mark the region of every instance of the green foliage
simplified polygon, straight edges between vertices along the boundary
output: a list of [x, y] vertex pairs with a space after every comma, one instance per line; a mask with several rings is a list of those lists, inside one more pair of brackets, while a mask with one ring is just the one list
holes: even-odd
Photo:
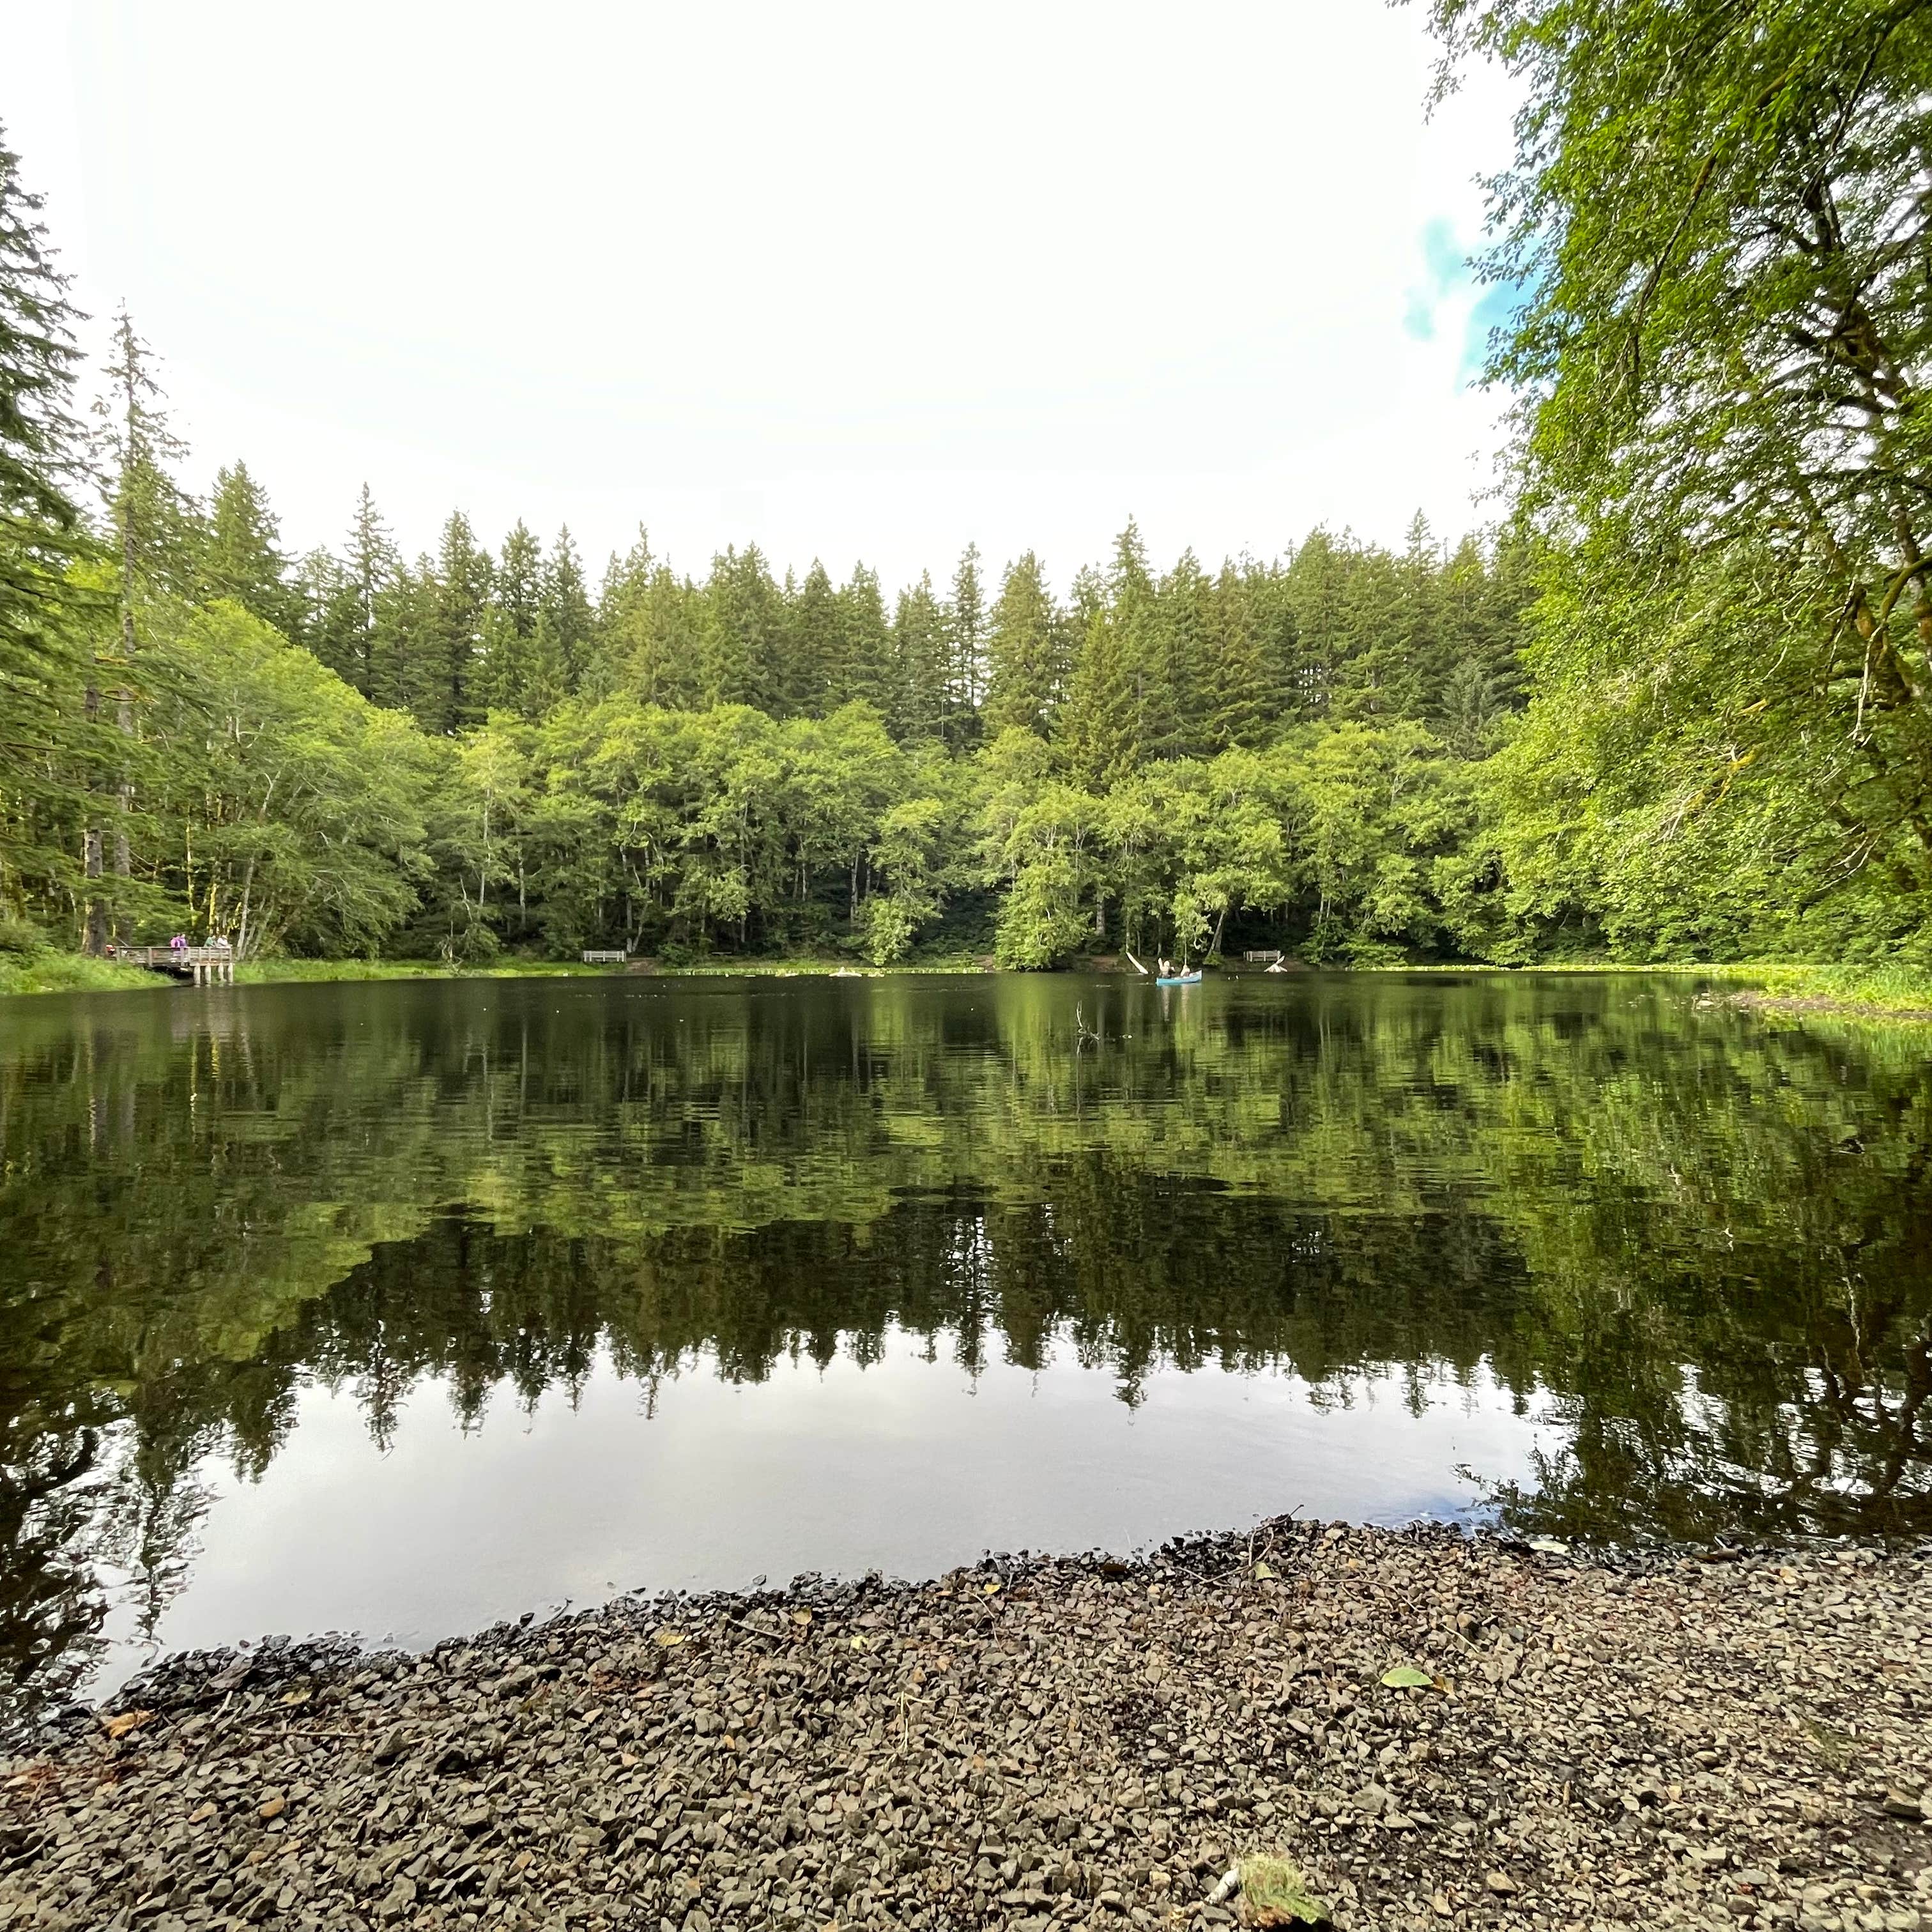
[[[867, 566], [778, 578], [754, 545], [723, 550], [700, 578], [676, 574], [640, 535], [592, 589], [568, 530], [548, 547], [520, 521], [492, 554], [458, 512], [431, 554], [408, 561], [365, 484], [340, 550], [288, 561], [266, 494], [243, 463], [224, 467], [205, 506], [184, 488], [151, 355], [124, 313], [104, 375], [104, 530], [118, 572], [86, 563], [60, 532], [66, 310], [8, 163], [0, 263], [13, 308], [13, 432], [42, 536], [40, 652], [0, 664], [24, 753], [0, 768], [0, 902], [68, 945], [232, 932], [245, 952], [398, 951], [460, 963], [614, 946], [687, 960], [757, 952], [860, 953], [878, 964], [964, 949], [1038, 968], [1123, 944], [1198, 954], [1257, 936], [1326, 958], [1381, 959], [1518, 943], [1532, 895], [1500, 884], [1503, 834], [1476, 822], [1472, 800], [1508, 796], [1468, 776], [1515, 704], [1518, 610], [1498, 547], [1468, 544], [1446, 558], [1419, 520], [1402, 557], [1320, 532], [1280, 562], [1155, 563], [1132, 524], [1063, 603], [1032, 552], [1006, 568], [990, 602], [981, 555], [969, 544], [942, 592], [927, 573], [892, 599]], [[1454, 867], [1459, 838], [1484, 860]]]
[[73, 336], [75, 314], [39, 219], [43, 202], [21, 183], [19, 159], [6, 146], [0, 128], [0, 689], [17, 698], [45, 661], [66, 651], [67, 568], [86, 548], [87, 536], [76, 497], [82, 452], [79, 425], [73, 414], [73, 387], [80, 357]]
[[[1925, 264], [1932, 230], [1924, 160], [1932, 130], [1932, 16], [1888, 0], [1804, 0], [1714, 9], [1670, 0], [1436, 0], [1450, 63], [1472, 53], [1500, 60], [1522, 89], [1515, 166], [1495, 184], [1488, 275], [1523, 304], [1496, 345], [1490, 371], [1521, 395], [1523, 511], [1547, 536], [1532, 661], [1537, 697], [1493, 788], [1506, 897], [1539, 922], [1636, 958], [1671, 952], [1922, 952], [1932, 860], [1932, 569], [1924, 478], [1932, 464]], [[1474, 691], [1467, 672], [1454, 688], [1458, 732]]]
[[178, 666], [177, 694], [157, 722], [174, 770], [191, 779], [192, 794], [172, 802], [183, 844], [180, 895], [201, 931], [230, 934], [240, 956], [286, 945], [332, 955], [376, 946], [412, 911], [426, 859], [421, 802], [447, 764], [404, 718], [370, 705], [238, 604], [215, 602], [196, 614], [170, 649]]

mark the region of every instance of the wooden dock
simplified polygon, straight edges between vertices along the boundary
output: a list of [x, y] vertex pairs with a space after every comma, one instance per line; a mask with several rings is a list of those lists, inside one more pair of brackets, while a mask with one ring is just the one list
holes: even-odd
[[161, 946], [122, 949], [116, 956], [119, 962], [166, 973], [196, 985], [234, 984], [235, 955], [231, 947], [202, 946], [178, 948]]

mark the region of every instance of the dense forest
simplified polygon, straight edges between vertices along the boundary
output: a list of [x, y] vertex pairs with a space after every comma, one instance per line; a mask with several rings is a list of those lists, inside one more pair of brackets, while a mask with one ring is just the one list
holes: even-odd
[[1490, 368], [1520, 399], [1515, 501], [1498, 529], [1444, 544], [1418, 518], [1400, 554], [1319, 530], [1269, 561], [1151, 559], [1134, 526], [1060, 588], [1042, 559], [979, 556], [891, 591], [867, 568], [778, 574], [754, 546], [725, 548], [694, 577], [638, 543], [595, 573], [566, 530], [547, 543], [520, 523], [492, 546], [454, 513], [434, 555], [404, 556], [365, 488], [339, 551], [287, 555], [265, 490], [239, 460], [193, 494], [153, 356], [123, 312], [103, 368], [82, 368], [68, 291], [15, 157], [0, 166], [0, 946], [109, 948], [174, 932], [229, 934], [241, 952], [489, 958], [617, 946], [673, 962], [716, 953], [961, 954], [1035, 968], [1129, 947], [1198, 956], [1266, 942], [1336, 964], [1420, 958], [1922, 957], [1932, 866], [1932, 574], [1924, 382], [1932, 333], [1926, 162], [1932, 30], [1920, 9], [1865, 4], [1704, 13], [1649, 0], [1595, 32], [1585, 0], [1437, 1], [1448, 86], [1466, 58], [1498, 60], [1522, 84], [1516, 166], [1494, 184], [1489, 275], [1520, 298]]

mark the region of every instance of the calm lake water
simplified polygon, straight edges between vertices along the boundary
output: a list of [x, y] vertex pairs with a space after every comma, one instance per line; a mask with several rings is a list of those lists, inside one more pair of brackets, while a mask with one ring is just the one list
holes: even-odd
[[1226, 980], [1182, 991], [1078, 978], [496, 981], [223, 989], [10, 1001], [0, 1008], [0, 1668], [44, 1695], [111, 1682], [156, 1648], [343, 1629], [412, 1642], [625, 1588], [747, 1585], [805, 1570], [929, 1574], [992, 1548], [1120, 1549], [1278, 1511], [1385, 1522], [1476, 1514], [1565, 1536], [1932, 1529], [1932, 1085], [1926, 1034], [1773, 1023], [1711, 1006], [1689, 978], [1310, 976]]

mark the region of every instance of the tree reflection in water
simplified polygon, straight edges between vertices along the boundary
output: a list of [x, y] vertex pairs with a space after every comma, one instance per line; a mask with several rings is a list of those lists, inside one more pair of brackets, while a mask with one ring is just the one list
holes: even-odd
[[[1430, 976], [1223, 982], [1175, 1002], [1126, 982], [1022, 980], [808, 982], [478, 982], [44, 1000], [10, 1011], [0, 1058], [0, 1646], [16, 1684], [65, 1695], [92, 1668], [111, 1580], [130, 1576], [148, 1628], [189, 1574], [210, 1458], [265, 1470], [311, 1379], [352, 1391], [380, 1440], [411, 1389], [434, 1376], [469, 1421], [506, 1386], [529, 1405], [608, 1360], [646, 1384], [694, 1370], [755, 1384], [782, 1360], [874, 1359], [890, 1330], [908, 1330], [967, 1367], [1070, 1353], [1135, 1402], [1152, 1370], [1287, 1368], [1336, 1400], [1369, 1376], [1408, 1372], [1416, 1390], [1478, 1372], [1562, 1418], [1562, 1443], [1493, 1502], [1510, 1524], [1584, 1537], [1932, 1529], [1932, 1216], [1926, 1069], [1919, 1039], [1700, 1010], [1688, 981]], [[1075, 1051], [1087, 1014], [1106, 1044]]]

